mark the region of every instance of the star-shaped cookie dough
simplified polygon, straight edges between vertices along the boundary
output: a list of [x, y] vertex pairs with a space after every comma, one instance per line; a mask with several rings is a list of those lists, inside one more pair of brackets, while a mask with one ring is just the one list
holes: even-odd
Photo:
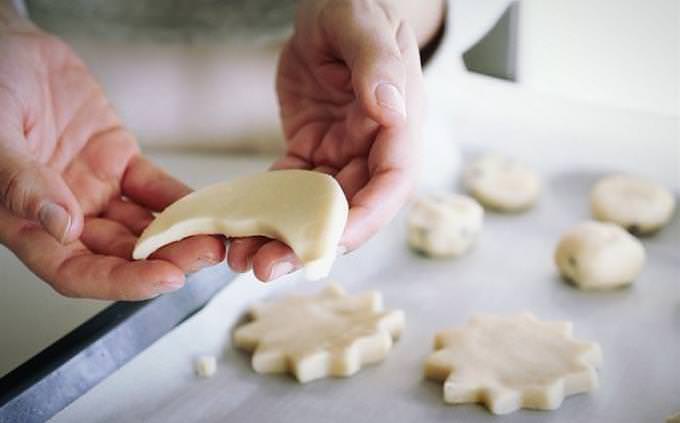
[[444, 382], [444, 401], [450, 404], [481, 402], [495, 414], [506, 414], [522, 408], [549, 410], [558, 408], [566, 396], [591, 390], [597, 387], [598, 379], [595, 367], [600, 365], [602, 354], [598, 344], [575, 339], [572, 335], [572, 324], [568, 322], [542, 322], [529, 312], [511, 316], [478, 315], [469, 320], [463, 327], [450, 329], [437, 334], [435, 338], [435, 351], [425, 362], [425, 376], [431, 379]]
[[354, 296], [347, 295], [338, 285], [331, 284], [318, 293], [310, 296], [291, 296], [277, 302], [257, 304], [251, 307], [249, 315], [252, 320], [236, 329], [234, 333], [235, 346], [253, 352], [252, 365], [257, 373], [276, 373], [289, 371], [302, 383], [329, 376], [349, 376], [357, 372], [363, 364], [377, 362], [383, 360], [392, 347], [394, 338], [398, 337], [404, 325], [404, 313], [400, 310], [384, 310], [381, 295], [377, 292], [368, 292]]

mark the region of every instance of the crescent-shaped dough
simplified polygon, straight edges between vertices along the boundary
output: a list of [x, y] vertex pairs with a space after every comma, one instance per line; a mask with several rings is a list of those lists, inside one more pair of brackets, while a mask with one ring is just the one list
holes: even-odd
[[335, 259], [339, 240], [344, 230], [348, 214], [348, 204], [342, 189], [334, 178], [322, 173], [303, 170], [277, 170], [239, 178], [228, 182], [215, 184], [188, 195], [169, 206], [147, 227], [138, 240], [133, 253], [133, 259], [144, 259], [164, 245], [198, 234], [223, 234], [228, 237], [239, 237], [260, 235], [280, 240], [290, 246], [304, 265], [306, 278], [314, 280], [327, 276]]

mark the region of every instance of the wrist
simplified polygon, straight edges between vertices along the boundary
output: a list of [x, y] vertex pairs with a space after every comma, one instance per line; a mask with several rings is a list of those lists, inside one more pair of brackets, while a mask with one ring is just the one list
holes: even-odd
[[392, 11], [398, 15], [399, 19], [408, 22], [415, 33], [418, 45], [421, 49], [429, 43], [436, 39], [444, 26], [447, 10], [447, 0], [420, 0], [416, 2], [412, 0], [380, 0], [380, 2], [389, 7]]

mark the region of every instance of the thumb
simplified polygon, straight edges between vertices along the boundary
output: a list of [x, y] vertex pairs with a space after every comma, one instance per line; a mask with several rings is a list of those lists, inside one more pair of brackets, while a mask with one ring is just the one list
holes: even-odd
[[323, 24], [327, 27], [326, 35], [328, 40], [333, 43], [351, 72], [352, 86], [363, 108], [369, 117], [386, 126], [393, 126], [406, 121], [406, 68], [397, 40], [397, 33], [402, 23], [390, 19], [391, 14], [376, 2], [347, 2], [347, 8], [336, 8], [333, 13], [326, 13], [327, 19]]
[[16, 216], [29, 220], [39, 222], [43, 228], [61, 243], [68, 243], [79, 238], [83, 226], [83, 218], [81, 209], [75, 197], [60, 175], [52, 169], [34, 161], [22, 154], [12, 154], [0, 151], [0, 204]]

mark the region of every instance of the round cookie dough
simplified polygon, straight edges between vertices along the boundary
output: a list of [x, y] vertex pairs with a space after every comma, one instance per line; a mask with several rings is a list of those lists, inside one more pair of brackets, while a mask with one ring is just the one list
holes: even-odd
[[555, 262], [562, 276], [580, 289], [589, 290], [599, 290], [612, 289], [631, 284], [641, 272], [645, 259], [645, 252], [641, 242], [631, 235], [619, 226], [611, 223], [588, 221], [577, 225], [565, 232], [558, 243], [555, 253]]
[[675, 205], [675, 200], [672, 194], [662, 187], [652, 182], [639, 177], [619, 174], [607, 176], [599, 180], [594, 186], [591, 192], [591, 209], [593, 217], [598, 220], [615, 223], [622, 226], [635, 235], [641, 235], [653, 233], [665, 225], [671, 218]]
[[408, 242], [412, 248], [426, 255], [434, 257], [448, 257], [461, 255], [469, 250], [475, 243], [481, 230], [483, 222], [483, 209], [475, 200], [467, 196], [454, 194], [431, 194], [418, 199], [411, 208], [408, 217]]
[[541, 189], [540, 177], [534, 171], [518, 161], [494, 154], [484, 156], [470, 164], [465, 170], [463, 176], [463, 182], [466, 190], [478, 200], [484, 206], [500, 211], [513, 212], [525, 210], [533, 206], [538, 199]]

